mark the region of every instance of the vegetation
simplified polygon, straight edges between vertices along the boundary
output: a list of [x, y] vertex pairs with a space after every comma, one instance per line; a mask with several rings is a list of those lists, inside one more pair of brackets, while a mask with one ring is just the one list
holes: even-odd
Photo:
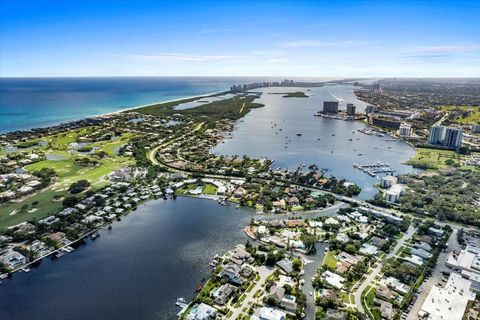
[[449, 112], [448, 122], [463, 124], [480, 124], [480, 108], [473, 106], [443, 106], [438, 109]]
[[304, 93], [306, 92], [298, 91], [296, 92], [278, 93], [271, 93], [274, 94], [281, 94], [283, 98], [293, 98], [291, 97], [300, 98], [305, 98], [310, 97]]
[[416, 155], [405, 163], [413, 166], [417, 168], [426, 169], [431, 169], [435, 170], [440, 169], [444, 169], [450, 167], [459, 167], [463, 169], [471, 169], [476, 171], [480, 171], [473, 167], [468, 167], [462, 165], [461, 161], [465, 159], [464, 155], [454, 151], [450, 150], [439, 149], [423, 148], [416, 148]]
[[433, 174], [427, 174], [415, 176], [411, 175], [403, 177], [408, 188], [407, 193], [400, 200], [402, 211], [425, 216], [431, 216], [443, 220], [451, 220], [478, 226], [480, 225], [480, 209], [478, 203], [478, 194], [480, 194], [480, 173], [476, 172], [454, 170], [440, 171]]
[[74, 194], [82, 192], [87, 189], [90, 185], [90, 183], [86, 180], [80, 180], [76, 182], [71, 184], [68, 190], [71, 194]]

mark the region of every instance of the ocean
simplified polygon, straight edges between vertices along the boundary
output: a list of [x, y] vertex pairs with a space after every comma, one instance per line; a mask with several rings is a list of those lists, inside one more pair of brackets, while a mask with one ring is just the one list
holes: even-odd
[[97, 78], [0, 78], [0, 133], [4, 133], [17, 130], [26, 130], [38, 127], [43, 127], [83, 118], [117, 111], [142, 105], [228, 90], [231, 85], [247, 82], [255, 81], [255, 79], [240, 77], [112, 77]]

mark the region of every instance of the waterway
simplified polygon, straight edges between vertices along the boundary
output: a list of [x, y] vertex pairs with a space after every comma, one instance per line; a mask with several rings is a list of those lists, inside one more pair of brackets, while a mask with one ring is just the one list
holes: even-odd
[[[416, 154], [414, 148], [402, 141], [385, 141], [389, 136], [381, 137], [366, 135], [357, 131], [368, 126], [360, 121], [347, 121], [314, 117], [315, 113], [322, 110], [324, 101], [339, 101], [339, 110], [345, 110], [347, 103], [355, 103], [358, 112], [363, 112], [367, 104], [357, 99], [353, 91], [353, 85], [328, 85], [308, 90], [304, 88], [264, 88], [256, 91], [262, 92], [261, 98], [255, 101], [266, 105], [262, 108], [254, 109], [238, 122], [231, 138], [216, 146], [212, 151], [217, 154], [230, 155], [247, 155], [253, 157], [267, 157], [275, 161], [271, 168], [280, 167], [294, 169], [303, 164], [316, 164], [319, 168], [327, 169], [327, 175], [333, 175], [339, 178], [344, 178], [361, 186], [362, 192], [358, 198], [365, 199], [371, 198], [378, 191], [373, 187], [378, 180], [353, 167], [354, 163], [365, 164], [379, 161], [387, 162], [396, 170], [395, 174], [402, 174], [414, 171], [413, 167], [401, 164]], [[310, 97], [306, 98], [284, 98], [281, 93], [303, 91]]]
[[148, 202], [118, 222], [114, 223], [112, 230], [104, 230], [96, 240], [86, 240], [86, 244], [57, 260], [45, 259], [38, 268], [34, 268], [28, 273], [15, 273], [12, 279], [1, 280], [0, 289], [0, 320], [66, 319], [174, 319], [179, 309], [174, 305], [178, 297], [193, 298], [193, 292], [203, 278], [208, 278], [210, 271], [209, 262], [215, 254], [222, 254], [235, 245], [247, 241], [242, 229], [248, 223], [255, 212], [245, 209], [236, 209], [234, 205], [221, 206], [214, 201], [179, 197], [177, 200], [158, 200]]

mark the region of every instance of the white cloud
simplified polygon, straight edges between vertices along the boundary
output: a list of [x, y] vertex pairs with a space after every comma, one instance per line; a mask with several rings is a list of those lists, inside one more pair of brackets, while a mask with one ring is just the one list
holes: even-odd
[[269, 63], [283, 63], [288, 61], [287, 59], [281, 58], [274, 58], [270, 59], [267, 59], [266, 62]]
[[280, 46], [288, 48], [312, 47], [324, 47], [347, 46], [353, 46], [370, 45], [375, 43], [370, 41], [349, 40], [343, 41], [327, 42], [316, 40], [311, 40], [305, 39], [307, 40], [297, 40], [280, 43]]
[[172, 61], [195, 62], [213, 62], [224, 61], [241, 60], [242, 58], [238, 56], [228, 55], [196, 55], [176, 53], [162, 53], [158, 54], [143, 54], [131, 55], [131, 57], [137, 60], [155, 62]]
[[430, 46], [416, 47], [409, 49], [406, 50], [409, 52], [415, 53], [436, 54], [443, 54], [463, 52], [467, 52], [474, 51], [479, 49], [479, 45], [459, 45], [455, 46]]

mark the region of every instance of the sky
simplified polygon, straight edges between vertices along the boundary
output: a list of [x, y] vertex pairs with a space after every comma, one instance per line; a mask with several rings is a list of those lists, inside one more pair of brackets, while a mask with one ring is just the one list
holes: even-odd
[[380, 1], [156, 1], [112, 1], [108, 0], [86, 1], [57, 1], [1, 0], [0, 5], [0, 77], [101, 76], [255, 76], [310, 77], [480, 77], [480, 0], [460, 1]]

